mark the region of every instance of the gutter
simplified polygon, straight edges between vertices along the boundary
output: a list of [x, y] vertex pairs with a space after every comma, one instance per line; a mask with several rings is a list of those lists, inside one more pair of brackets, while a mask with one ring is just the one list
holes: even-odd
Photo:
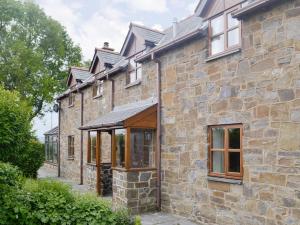
[[147, 59], [152, 57], [152, 55], [157, 54], [161, 52], [169, 49], [175, 47], [175, 45], [181, 44], [181, 43], [193, 38], [200, 34], [205, 34], [207, 25], [205, 22], [201, 27], [192, 32], [187, 35], [183, 36], [168, 43], [164, 45], [157, 48], [152, 49], [151, 51], [144, 55], [136, 59], [136, 62], [141, 62]]
[[157, 166], [156, 164], [157, 170], [157, 208], [160, 212], [161, 208], [161, 62], [157, 57], [156, 59], [154, 54], [152, 54], [151, 57], [151, 59], [155, 62], [157, 67], [157, 96], [158, 100], [157, 109], [157, 134], [156, 138], [157, 146], [156, 160]]
[[271, 4], [276, 2], [280, 0], [258, 0], [254, 2], [249, 4], [242, 8], [237, 10], [232, 13], [233, 18], [236, 18], [240, 19], [253, 12], [257, 10], [261, 10], [263, 6], [264, 7], [271, 5]]

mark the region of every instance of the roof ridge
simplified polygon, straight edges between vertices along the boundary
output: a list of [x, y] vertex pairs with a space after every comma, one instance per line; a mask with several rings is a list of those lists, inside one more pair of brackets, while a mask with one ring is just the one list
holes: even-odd
[[163, 32], [156, 29], [150, 28], [144, 25], [137, 24], [133, 22], [130, 23], [131, 26], [135, 26], [143, 29], [147, 29], [147, 30], [162, 34], [164, 35], [164, 33]]
[[120, 53], [118, 52], [108, 50], [100, 48], [95, 47], [97, 48], [95, 48], [96, 51], [100, 51], [113, 54], [118, 55], [120, 55]]
[[85, 71], [89, 71], [89, 69], [85, 67], [81, 67], [71, 66], [71, 69], [75, 69]]

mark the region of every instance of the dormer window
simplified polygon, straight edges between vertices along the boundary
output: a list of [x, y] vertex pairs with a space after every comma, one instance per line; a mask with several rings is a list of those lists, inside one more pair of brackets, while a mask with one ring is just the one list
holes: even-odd
[[210, 19], [209, 24], [209, 30], [210, 52], [209, 56], [222, 55], [222, 53], [230, 52], [232, 50], [237, 49], [240, 47], [241, 43], [240, 26], [240, 22], [236, 19], [231, 16], [233, 9], [230, 9], [230, 11], [228, 10]]
[[137, 63], [133, 60], [135, 59], [130, 59], [129, 64], [129, 68], [127, 78], [127, 85], [136, 83], [140, 81], [141, 81], [142, 77], [142, 67], [140, 63]]
[[103, 80], [99, 81], [97, 81], [93, 87], [93, 98], [95, 98], [99, 97], [103, 95]]
[[68, 102], [68, 106], [70, 107], [74, 106], [75, 98], [75, 94], [74, 93], [70, 93], [69, 95]]

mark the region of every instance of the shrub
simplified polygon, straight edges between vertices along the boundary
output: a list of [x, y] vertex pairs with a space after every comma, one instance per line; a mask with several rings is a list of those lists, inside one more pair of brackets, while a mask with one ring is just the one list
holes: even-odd
[[[3, 189], [4, 184], [5, 186], [14, 187], [20, 187], [22, 183], [23, 179], [22, 174], [18, 168], [7, 163], [1, 163], [0, 161], [0, 184]], [[2, 190], [0, 187], [0, 191]]]
[[46, 180], [35, 180], [27, 179], [21, 188], [7, 189], [5, 194], [2, 195], [4, 199], [0, 203], [0, 224], [6, 225], [23, 224], [44, 224], [59, 225], [63, 224], [68, 225], [74, 224], [83, 225], [94, 225], [98, 224], [109, 225], [134, 225], [126, 211], [120, 211], [114, 212], [111, 208], [111, 204], [98, 198], [94, 195], [88, 194], [81, 195], [72, 193], [70, 187], [67, 185], [56, 181]]
[[37, 177], [37, 173], [40, 167], [43, 165], [45, 158], [44, 144], [40, 143], [39, 141], [34, 138], [32, 138], [28, 144], [26, 149], [23, 154], [19, 155], [23, 162], [22, 165], [18, 165], [22, 170], [24, 175], [27, 177], [35, 178]]
[[31, 120], [32, 108], [28, 106], [26, 102], [21, 100], [20, 95], [16, 92], [5, 90], [0, 84], [0, 161], [4, 162], [8, 162], [16, 166], [18, 166], [25, 176], [32, 177], [36, 177], [37, 171], [41, 165], [41, 162], [44, 161], [44, 153], [42, 145], [38, 143], [36, 139], [32, 137], [31, 128]]

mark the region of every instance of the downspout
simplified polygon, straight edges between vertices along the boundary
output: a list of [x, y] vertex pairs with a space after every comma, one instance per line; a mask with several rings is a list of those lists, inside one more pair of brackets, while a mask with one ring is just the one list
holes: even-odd
[[[80, 185], [83, 185], [83, 130], [79, 131], [81, 132], [81, 138], [80, 155]], [[84, 103], [84, 93], [81, 91], [78, 92], [81, 94], [81, 119], [80, 123], [82, 127], [83, 125], [83, 119]]]
[[61, 153], [60, 155], [60, 150], [61, 142], [60, 144], [61, 137], [60, 139], [61, 133], [61, 103], [59, 100], [58, 104], [59, 104], [58, 110], [59, 108], [58, 113], [58, 128], [59, 126], [58, 133], [58, 155], [57, 159], [58, 157], [57, 162], [58, 160], [57, 164], [58, 162], [58, 177], [62, 176], [61, 175], [60, 161]]
[[107, 80], [111, 81], [111, 86], [112, 84], [111, 89], [111, 111], [113, 111], [115, 104], [114, 98], [116, 97], [114, 96], [115, 90], [115, 83], [114, 79], [110, 78], [109, 77], [107, 74]]
[[157, 57], [156, 59], [154, 53], [153, 55], [152, 53], [151, 58], [156, 64], [157, 74], [157, 98], [158, 102], [157, 107], [157, 138], [156, 136], [157, 142], [157, 152], [156, 156], [157, 168], [157, 208], [159, 210], [161, 210], [161, 62]]

